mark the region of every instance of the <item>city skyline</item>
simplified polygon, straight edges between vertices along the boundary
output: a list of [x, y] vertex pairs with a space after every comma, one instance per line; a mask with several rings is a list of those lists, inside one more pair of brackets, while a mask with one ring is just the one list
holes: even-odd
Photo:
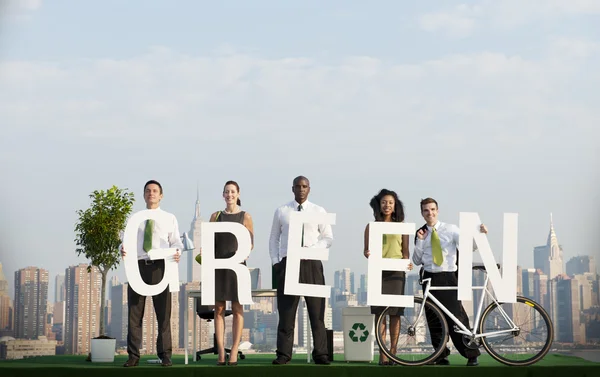
[[[525, 269], [532, 268], [546, 270], [550, 280], [557, 275], [563, 274], [566, 270], [569, 263], [575, 261], [581, 262], [581, 258], [595, 259], [594, 254], [573, 256], [568, 260], [563, 259], [563, 247], [558, 242], [558, 238], [555, 231], [552, 213], [550, 213], [550, 224], [546, 244], [533, 247], [532, 254], [533, 263], [529, 266], [524, 266], [518, 263], [518, 267]], [[181, 283], [199, 281], [188, 277], [191, 272], [194, 277], [200, 277], [200, 266], [190, 258], [188, 253], [182, 260], [179, 267], [179, 275]], [[180, 226], [180, 232], [188, 233], [194, 244], [194, 252], [199, 253], [199, 243], [194, 237], [198, 239], [200, 235], [199, 228], [199, 221], [203, 221], [200, 212], [200, 202], [197, 198], [195, 206], [195, 214], [189, 229]], [[57, 282], [61, 280], [64, 285], [65, 274], [65, 270], [56, 274], [48, 273], [53, 277], [48, 280], [49, 288], [49, 292], [54, 292], [51, 302], [55, 302], [57, 292], [65, 296], [65, 287], [60, 292], [57, 288]], [[552, 267], [553, 271], [558, 268], [559, 272], [553, 274], [550, 263], [544, 264], [543, 260], [538, 261], [536, 255], [539, 251], [543, 252], [547, 249], [550, 255], [557, 255], [560, 253], [559, 267]], [[352, 269], [345, 267], [334, 270], [329, 273], [332, 268], [326, 268], [326, 284], [334, 288], [339, 279], [337, 274], [343, 274], [343, 271]], [[109, 274], [109, 280], [116, 279], [122, 281], [126, 281], [126, 277], [122, 268], [118, 267], [122, 270], [116, 273], [112, 270]], [[349, 277], [344, 278], [353, 286], [352, 294], [357, 292], [356, 288], [355, 271], [351, 271], [351, 282]], [[14, 285], [7, 283], [3, 289], [8, 291], [10, 296], [14, 296]], [[497, 263], [501, 263], [501, 256], [498, 255], [498, 250], [492, 247]], [[265, 273], [270, 271], [261, 270], [260, 274], [264, 280]], [[0, 261], [0, 272], [4, 271], [2, 261]], [[19, 269], [31, 267], [40, 268], [36, 266], [24, 266]], [[357, 276], [361, 276], [364, 274], [358, 271]], [[475, 256], [474, 261], [479, 260]], [[3, 287], [0, 281], [0, 288]], [[54, 282], [53, 286], [50, 282]], [[109, 289], [107, 285], [107, 293]], [[73, 267], [73, 265], [66, 268]]]
[[[56, 343], [56, 352], [71, 354], [88, 354], [90, 338], [98, 335], [98, 320], [100, 315], [105, 315], [108, 335], [116, 338], [118, 347], [125, 345], [126, 330], [127, 282], [121, 283], [116, 275], [111, 278], [108, 289], [106, 313], [99, 313], [100, 277], [96, 267], [88, 274], [86, 264], [66, 267], [64, 275], [58, 273], [52, 280], [47, 270], [28, 266], [15, 272], [15, 283], [19, 282], [12, 305], [7, 293], [8, 282], [0, 262], [0, 333], [20, 339], [41, 339], [34, 347], [40, 347], [50, 354], [54, 354], [50, 346]], [[565, 262], [551, 215], [546, 245], [533, 247], [535, 267], [517, 266], [517, 293], [541, 304], [551, 317], [555, 332], [554, 341], [560, 344], [594, 344], [599, 338], [597, 314], [600, 307], [600, 289], [595, 257], [586, 255], [572, 258]], [[368, 279], [365, 273], [357, 276], [349, 267], [334, 272], [330, 298], [326, 300], [325, 322], [339, 342], [343, 328], [342, 311], [347, 306], [367, 306], [366, 286]], [[210, 347], [213, 329], [197, 317], [191, 301], [186, 305], [182, 305], [186, 291], [200, 289], [197, 281], [181, 282], [180, 292], [171, 296], [174, 311], [171, 320], [175, 349], [181, 351], [185, 343], [183, 313], [188, 309], [189, 327], [195, 320], [197, 330], [195, 350]], [[241, 339], [260, 348], [274, 344], [277, 315], [273, 300], [256, 299], [256, 303], [246, 308], [244, 316], [248, 319]], [[143, 328], [142, 349], [145, 354], [155, 354], [154, 341], [157, 328], [151, 301], [148, 299]], [[305, 348], [307, 337], [306, 309], [300, 304], [294, 344]], [[406, 279], [406, 294], [421, 294], [417, 274], [413, 271]], [[472, 301], [462, 301], [466, 311], [472, 322], [480, 293], [474, 292]], [[256, 268], [251, 270], [253, 289], [261, 288], [261, 272]], [[481, 271], [473, 271], [473, 284], [481, 286], [485, 274]], [[54, 304], [50, 301], [48, 286], [50, 280], [56, 281]], [[191, 233], [197, 228], [198, 210], [190, 228]], [[228, 329], [225, 336], [230, 341], [231, 335]], [[187, 344], [191, 344], [191, 337], [188, 332]]]
[[[194, 206], [194, 215], [188, 226], [186, 221], [181, 222], [179, 227], [181, 234], [186, 233], [194, 243], [194, 249], [193, 254], [189, 252], [184, 252], [179, 268], [180, 281], [192, 281], [188, 278], [191, 272], [195, 277], [200, 277], [200, 265], [196, 263], [191, 256], [199, 253], [200, 243], [195, 238], [200, 239], [200, 222], [205, 221], [201, 209], [200, 194], [197, 187], [196, 198]], [[536, 249], [545, 249], [549, 244], [554, 243], [553, 249], [553, 253], [560, 253], [563, 265], [562, 272], [565, 268], [565, 264], [563, 254], [563, 247], [557, 243], [557, 237], [554, 225], [554, 220], [553, 213], [549, 212], [549, 220], [550, 230], [547, 234], [547, 244], [539, 246], [534, 246], [531, 253], [532, 267], [536, 267]], [[330, 254], [330, 261], [324, 261], [324, 267], [326, 276], [333, 275], [331, 280], [326, 279], [326, 284], [333, 286], [335, 279], [334, 273], [348, 267], [335, 267], [331, 264], [336, 260]], [[501, 261], [502, 250], [496, 241], [501, 237], [495, 236], [488, 237], [492, 250], [497, 262]], [[125, 275], [124, 268], [119, 265], [116, 270], [111, 270], [108, 275], [109, 279], [114, 278], [125, 280]], [[351, 270], [360, 274], [367, 271], [367, 260], [359, 257], [355, 259], [364, 262], [360, 268]], [[261, 264], [270, 266], [270, 263], [267, 251], [266, 255], [259, 255]], [[49, 289], [56, 293], [56, 278], [51, 278], [49, 284]], [[270, 268], [261, 268], [263, 276], [269, 276], [270, 272]], [[518, 264], [522, 266], [519, 262], [527, 258], [523, 258], [523, 253], [518, 252]], [[57, 277], [62, 274], [64, 275], [64, 271], [55, 273], [49, 270], [51, 275]], [[72, 264], [90, 263], [83, 258], [78, 258], [79, 262]], [[473, 261], [481, 261], [477, 252]], [[570, 259], [579, 257], [583, 255], [572, 255]], [[255, 254], [256, 246], [251, 255], [251, 259]], [[416, 222], [417, 227], [421, 226], [421, 222]], [[571, 254], [567, 247], [567, 255]], [[595, 256], [592, 252], [589, 256]], [[485, 222], [489, 227], [489, 222]], [[410, 236], [411, 241], [414, 236]], [[9, 285], [9, 289], [14, 288]], [[11, 290], [11, 295], [15, 292]], [[255, 267], [250, 264], [249, 267]]]

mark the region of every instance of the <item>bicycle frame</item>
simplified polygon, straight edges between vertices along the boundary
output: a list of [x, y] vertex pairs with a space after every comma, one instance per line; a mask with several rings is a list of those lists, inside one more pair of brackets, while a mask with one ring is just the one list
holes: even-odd
[[[484, 337], [491, 337], [498, 336], [515, 331], [519, 329], [498, 303], [498, 302], [492, 293], [487, 288], [488, 276], [486, 273], [484, 286], [475, 286], [471, 288], [474, 290], [481, 290], [485, 292], [485, 295], [482, 294], [479, 302], [476, 316], [473, 322], [473, 328], [470, 330], [465, 326], [429, 291], [454, 290], [458, 290], [458, 287], [454, 286], [440, 287], [434, 287], [430, 286], [432, 278], [422, 279], [421, 282], [426, 284], [425, 290], [423, 296], [423, 304], [419, 313], [416, 319], [415, 324], [417, 323], [423, 314], [425, 303], [428, 298], [453, 321], [455, 325], [459, 327], [459, 330], [455, 330], [455, 332], [468, 336], [473, 339]], [[505, 330], [483, 333], [477, 333], [478, 326], [480, 319], [485, 296], [490, 298], [499, 306], [497, 306], [500, 312], [511, 328]]]

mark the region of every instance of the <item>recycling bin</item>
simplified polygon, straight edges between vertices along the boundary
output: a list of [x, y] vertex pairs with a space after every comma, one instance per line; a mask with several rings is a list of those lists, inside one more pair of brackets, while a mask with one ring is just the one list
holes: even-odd
[[351, 361], [358, 361], [371, 362], [374, 357], [374, 345], [375, 341], [374, 320], [374, 316], [370, 311], [370, 307], [344, 307], [342, 313], [344, 338], [344, 360], [348, 362]]

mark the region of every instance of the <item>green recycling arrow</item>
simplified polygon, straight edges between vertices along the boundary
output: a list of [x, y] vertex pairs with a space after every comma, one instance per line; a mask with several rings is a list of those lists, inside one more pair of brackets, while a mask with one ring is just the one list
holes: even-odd
[[[364, 342], [368, 339], [369, 333], [367, 329], [366, 331], [366, 326], [362, 323], [356, 323], [352, 326], [352, 330], [348, 333], [350, 339], [354, 342]], [[361, 332], [358, 335], [357, 332]]]

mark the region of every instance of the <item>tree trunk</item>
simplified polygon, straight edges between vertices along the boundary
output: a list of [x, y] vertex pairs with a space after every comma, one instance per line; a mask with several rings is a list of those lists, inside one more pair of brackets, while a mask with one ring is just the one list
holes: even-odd
[[105, 317], [104, 315], [106, 303], [105, 297], [106, 293], [106, 285], [107, 275], [108, 269], [104, 268], [105, 269], [100, 269], [101, 275], [101, 300], [100, 311], [101, 311], [100, 315], [99, 336], [105, 336]]

